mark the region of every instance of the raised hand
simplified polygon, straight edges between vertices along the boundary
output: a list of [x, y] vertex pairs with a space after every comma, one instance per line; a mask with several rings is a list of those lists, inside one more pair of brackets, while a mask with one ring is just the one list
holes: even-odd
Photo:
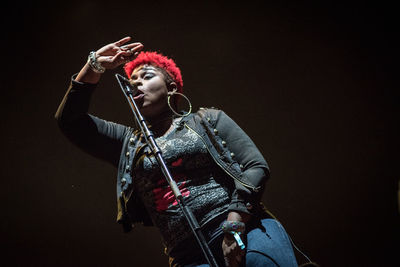
[[131, 37], [128, 36], [116, 42], [107, 45], [103, 47], [96, 51], [96, 57], [99, 64], [106, 69], [113, 69], [132, 60], [143, 48], [143, 45], [139, 42], [125, 44], [131, 40]]
[[[102, 68], [107, 69], [113, 69], [134, 59], [143, 48], [143, 45], [139, 42], [131, 43], [127, 43], [132, 39], [129, 36], [117, 41], [104, 46], [95, 52], [95, 57], [97, 62]], [[93, 70], [87, 62], [81, 70], [75, 79], [76, 81], [83, 82], [91, 83], [95, 84], [99, 81], [101, 74]]]

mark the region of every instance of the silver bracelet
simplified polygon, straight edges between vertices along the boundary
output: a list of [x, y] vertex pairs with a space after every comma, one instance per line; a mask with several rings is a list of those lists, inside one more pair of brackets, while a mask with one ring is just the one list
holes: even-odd
[[99, 73], [104, 73], [106, 69], [102, 66], [101, 65], [97, 60], [96, 56], [96, 52], [95, 51], [91, 51], [89, 54], [88, 59], [88, 63], [90, 67], [94, 72]]

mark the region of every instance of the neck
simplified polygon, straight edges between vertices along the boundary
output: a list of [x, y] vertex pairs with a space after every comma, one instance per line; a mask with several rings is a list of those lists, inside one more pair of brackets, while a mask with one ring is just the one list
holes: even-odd
[[155, 136], [156, 137], [158, 137], [164, 135], [170, 128], [172, 124], [173, 120], [173, 118], [171, 112], [167, 111], [167, 112], [161, 114], [155, 117], [147, 118], [147, 120], [150, 126], [151, 130]]

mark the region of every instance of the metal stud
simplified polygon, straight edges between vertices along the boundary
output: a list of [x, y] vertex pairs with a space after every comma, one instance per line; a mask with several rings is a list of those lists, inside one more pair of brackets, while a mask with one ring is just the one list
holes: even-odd
[[252, 204], [248, 202], [247, 204], [246, 202], [246, 207], [249, 211], [250, 210], [253, 208]]

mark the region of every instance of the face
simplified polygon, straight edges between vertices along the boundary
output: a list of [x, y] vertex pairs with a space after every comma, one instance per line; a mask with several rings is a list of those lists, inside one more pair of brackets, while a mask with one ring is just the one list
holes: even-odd
[[132, 72], [130, 80], [132, 85], [134, 85], [137, 90], [133, 97], [141, 112], [144, 117], [149, 118], [153, 118], [159, 116], [169, 109], [168, 108], [167, 99], [168, 87], [165, 80], [164, 74], [160, 70], [153, 66], [149, 65], [144, 65], [138, 67]]

